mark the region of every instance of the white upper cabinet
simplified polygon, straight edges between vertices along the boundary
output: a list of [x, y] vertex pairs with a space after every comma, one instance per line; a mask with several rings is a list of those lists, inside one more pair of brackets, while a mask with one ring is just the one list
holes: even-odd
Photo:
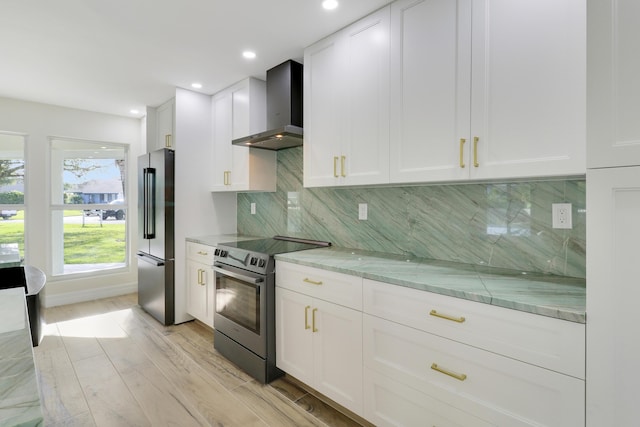
[[[584, 0], [487, 0], [473, 2], [472, 35], [471, 128], [468, 136], [473, 154], [468, 160], [471, 178], [502, 178], [584, 174], [586, 169], [586, 4]], [[478, 137], [477, 152], [473, 141]], [[477, 153], [477, 166], [473, 163]]]
[[389, 182], [389, 7], [385, 7], [304, 50], [304, 186], [309, 187], [376, 184]]
[[633, 0], [588, 0], [588, 101], [587, 116], [588, 154], [587, 163], [589, 168], [640, 165], [640, 78], [640, 57], [638, 53], [640, 2]]
[[586, 63], [586, 8], [583, 0], [481, 0], [472, 2], [468, 0], [398, 0], [391, 5], [391, 123], [390, 180], [395, 183], [444, 181], [466, 179], [511, 178], [585, 174]]
[[175, 149], [175, 98], [173, 98], [157, 107], [147, 107], [147, 152], [149, 152], [164, 148]]
[[252, 78], [248, 78], [218, 93], [212, 97], [213, 133], [214, 157], [213, 162], [213, 191], [276, 191], [276, 155], [275, 151], [256, 149], [232, 145], [232, 140], [237, 138], [264, 131], [266, 127], [266, 93], [265, 82]]
[[[454, 1], [448, 0], [410, 0], [393, 2], [391, 9], [392, 32], [391, 61], [391, 129], [390, 176], [391, 182], [409, 182], [455, 180], [468, 177], [468, 167], [461, 169], [460, 164], [467, 161], [468, 138], [470, 118], [471, 26], [471, 0]], [[462, 149], [457, 151], [459, 138], [465, 138]]]

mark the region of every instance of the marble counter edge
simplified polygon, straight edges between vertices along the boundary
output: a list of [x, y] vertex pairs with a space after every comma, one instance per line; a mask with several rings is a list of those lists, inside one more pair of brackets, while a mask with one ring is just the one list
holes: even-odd
[[[582, 324], [586, 323], [586, 312], [581, 307], [556, 306], [552, 304], [537, 303], [533, 304], [515, 299], [494, 296], [485, 288], [471, 291], [471, 290], [458, 289], [454, 286], [447, 286], [427, 284], [395, 277], [391, 274], [381, 274], [367, 271], [366, 263], [377, 258], [371, 257], [369, 261], [365, 260], [369, 255], [354, 252], [344, 251], [345, 257], [351, 254], [357, 254], [359, 259], [345, 260], [337, 264], [327, 260], [327, 258], [322, 256], [328, 250], [337, 250], [321, 248], [291, 253], [280, 254], [275, 256], [276, 261], [285, 261], [293, 263], [356, 276], [368, 279], [463, 299], [505, 308]], [[390, 256], [390, 262], [395, 261], [400, 267], [400, 257]], [[524, 282], [528, 280], [514, 273], [512, 278]], [[461, 265], [461, 271], [469, 272], [469, 265]], [[484, 272], [477, 274], [477, 279], [481, 284]], [[553, 281], [546, 278], [550, 286], [554, 285]], [[319, 254], [315, 260], [314, 253]]]

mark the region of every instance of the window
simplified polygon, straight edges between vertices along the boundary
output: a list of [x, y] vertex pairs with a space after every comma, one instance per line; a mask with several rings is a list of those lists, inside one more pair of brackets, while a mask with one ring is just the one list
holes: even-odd
[[24, 258], [24, 187], [25, 165], [24, 158], [25, 136], [13, 133], [0, 133], [0, 266], [8, 266], [19, 265]]
[[120, 144], [68, 139], [52, 138], [51, 142], [52, 248], [52, 274], [57, 275], [78, 273], [126, 267], [128, 262], [126, 176], [126, 171], [128, 151], [125, 145]]

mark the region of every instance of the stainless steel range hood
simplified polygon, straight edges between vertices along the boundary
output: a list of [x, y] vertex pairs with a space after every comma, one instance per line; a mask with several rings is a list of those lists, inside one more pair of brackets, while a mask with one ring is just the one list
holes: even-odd
[[297, 62], [290, 60], [268, 70], [266, 84], [267, 106], [267, 130], [253, 135], [233, 140], [232, 144], [272, 150], [278, 150], [302, 145], [303, 141], [303, 65]]

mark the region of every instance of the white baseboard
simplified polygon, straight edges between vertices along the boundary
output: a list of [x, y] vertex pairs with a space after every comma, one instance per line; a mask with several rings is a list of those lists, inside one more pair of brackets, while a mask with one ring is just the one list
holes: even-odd
[[42, 302], [45, 307], [51, 307], [76, 303], [90, 301], [98, 299], [112, 297], [137, 292], [137, 283], [130, 283], [121, 285], [96, 288], [73, 292], [51, 295], [45, 295], [44, 301]]

